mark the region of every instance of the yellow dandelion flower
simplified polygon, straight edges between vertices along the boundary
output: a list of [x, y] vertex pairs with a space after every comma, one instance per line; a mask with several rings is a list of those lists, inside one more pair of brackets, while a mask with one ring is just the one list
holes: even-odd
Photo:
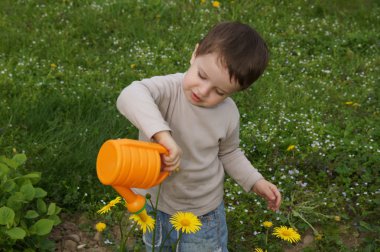
[[112, 206], [108, 204], [106, 205], [99, 210], [98, 209], [97, 213], [102, 214], [104, 214], [110, 211], [112, 207]]
[[50, 67], [53, 69], [57, 68], [57, 65], [54, 63], [52, 63], [51, 65], [50, 63]]
[[290, 145], [287, 147], [287, 151], [291, 151], [295, 149], [296, 146], [294, 145]]
[[334, 216], [334, 220], [338, 222], [342, 221], [341, 220], [341, 217], [339, 216]]
[[323, 236], [322, 234], [316, 234], [315, 236], [315, 240], [322, 240]]
[[194, 213], [188, 212], [177, 212], [170, 218], [170, 222], [174, 227], [177, 231], [181, 230], [181, 232], [188, 233], [195, 233], [199, 231], [202, 224], [198, 217], [193, 214]]
[[135, 64], [131, 64], [130, 67], [131, 69], [135, 69], [137, 65]]
[[117, 196], [119, 197], [117, 197], [113, 200], [110, 201], [108, 205], [110, 205], [112, 207], [121, 202], [121, 197]]
[[112, 207], [113, 207], [117, 204], [121, 202], [121, 197], [117, 196], [119, 197], [117, 197], [113, 200], [112, 200], [106, 205], [99, 210], [98, 209], [97, 213], [102, 214], [104, 214], [110, 211]]
[[220, 7], [220, 2], [218, 1], [213, 1], [212, 4], [213, 7], [218, 8]]
[[130, 220], [134, 220], [140, 227], [144, 234], [148, 231], [150, 232], [153, 231], [155, 223], [155, 221], [151, 216], [147, 214], [145, 210], [139, 214], [134, 214], [129, 217]]
[[352, 101], [348, 101], [344, 103], [348, 106], [356, 107], [360, 107], [361, 105], [358, 103]]
[[301, 237], [295, 229], [286, 227], [287, 226], [281, 226], [279, 227], [275, 227], [274, 230], [273, 235], [275, 235], [275, 236], [291, 243], [300, 241], [301, 239]]
[[207, 1], [205, 0], [201, 0], [200, 3], [203, 4]]
[[273, 226], [273, 223], [269, 221], [265, 221], [264, 220], [263, 225], [265, 228], [269, 228]]
[[102, 222], [98, 222], [95, 226], [95, 227], [98, 232], [103, 232], [105, 230], [106, 226], [106, 224]]
[[263, 250], [262, 248], [255, 248], [254, 252], [267, 252], [267, 250]]

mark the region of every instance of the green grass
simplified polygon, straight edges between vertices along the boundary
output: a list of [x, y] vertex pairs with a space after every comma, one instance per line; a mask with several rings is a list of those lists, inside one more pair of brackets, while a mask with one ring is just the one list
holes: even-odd
[[[256, 27], [266, 40], [271, 50], [270, 66], [262, 78], [250, 89], [234, 97], [241, 112], [241, 129], [242, 147], [252, 162], [269, 179], [281, 188], [284, 200], [281, 213], [269, 213], [260, 198], [246, 194], [229, 179], [226, 183], [227, 216], [231, 231], [229, 244], [231, 251], [251, 251], [258, 246], [263, 246], [264, 230], [260, 223], [269, 219], [276, 225], [295, 225], [303, 236], [311, 231], [310, 226], [293, 212], [301, 213], [303, 218], [325, 236], [307, 247], [303, 251], [374, 251], [379, 249], [379, 198], [380, 136], [379, 36], [380, 7], [377, 1], [261, 1], [221, 1], [221, 8], [213, 8], [210, 0], [203, 4], [198, 1], [69, 1], [18, 1], [2, 0], [0, 7], [0, 154], [10, 155], [14, 152], [25, 152], [28, 158], [27, 169], [42, 171], [43, 185], [55, 202], [69, 211], [93, 211], [102, 199], [107, 201], [115, 196], [114, 192], [101, 185], [96, 177], [95, 164], [97, 152], [104, 141], [111, 138], [136, 137], [136, 130], [116, 111], [115, 102], [120, 90], [134, 80], [155, 75], [186, 71], [193, 48], [202, 35], [215, 23], [222, 20], [239, 20]], [[283, 244], [270, 236], [270, 251], [280, 251]], [[285, 151], [289, 145], [296, 145], [295, 151]], [[334, 221], [334, 216], [341, 216], [341, 222]], [[357, 243], [346, 243], [351, 239]]]

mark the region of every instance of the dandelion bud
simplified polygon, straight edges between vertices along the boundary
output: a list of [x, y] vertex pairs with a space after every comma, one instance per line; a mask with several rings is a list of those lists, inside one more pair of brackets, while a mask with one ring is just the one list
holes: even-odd
[[95, 229], [99, 232], [103, 232], [105, 230], [106, 226], [106, 224], [102, 222], [98, 222], [95, 226]]
[[273, 226], [273, 223], [269, 221], [265, 221], [264, 220], [263, 225], [265, 228], [269, 228]]

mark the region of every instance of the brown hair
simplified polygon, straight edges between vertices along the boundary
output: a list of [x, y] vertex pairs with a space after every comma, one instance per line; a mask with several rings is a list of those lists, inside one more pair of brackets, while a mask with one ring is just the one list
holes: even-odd
[[262, 75], [268, 63], [269, 57], [268, 49], [265, 42], [258, 33], [258, 32], [249, 26], [238, 22], [224, 22], [214, 26], [200, 42], [195, 53], [196, 56], [212, 53], [217, 53], [221, 63], [226, 66], [229, 72], [230, 78], [238, 82], [242, 89], [246, 89]]

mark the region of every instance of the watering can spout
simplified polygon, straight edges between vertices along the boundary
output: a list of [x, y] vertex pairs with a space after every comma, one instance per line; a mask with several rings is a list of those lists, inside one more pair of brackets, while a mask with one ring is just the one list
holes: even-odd
[[135, 194], [131, 189], [124, 187], [117, 186], [113, 186], [114, 189], [124, 198], [127, 203], [126, 208], [127, 206], [128, 211], [135, 214], [139, 214], [141, 211], [145, 209], [145, 206], [146, 202], [145, 197], [142, 196], [138, 194]]
[[140, 195], [134, 193], [130, 188], [139, 188], [148, 189], [161, 183], [170, 173], [161, 171], [161, 154], [167, 154], [167, 150], [162, 146], [155, 143], [151, 143], [128, 139], [119, 139], [115, 140], [107, 140], [102, 146], [98, 154], [97, 161], [97, 174], [100, 181], [105, 185], [110, 185], [126, 200], [128, 210], [132, 213], [138, 213], [145, 209], [145, 198]]

